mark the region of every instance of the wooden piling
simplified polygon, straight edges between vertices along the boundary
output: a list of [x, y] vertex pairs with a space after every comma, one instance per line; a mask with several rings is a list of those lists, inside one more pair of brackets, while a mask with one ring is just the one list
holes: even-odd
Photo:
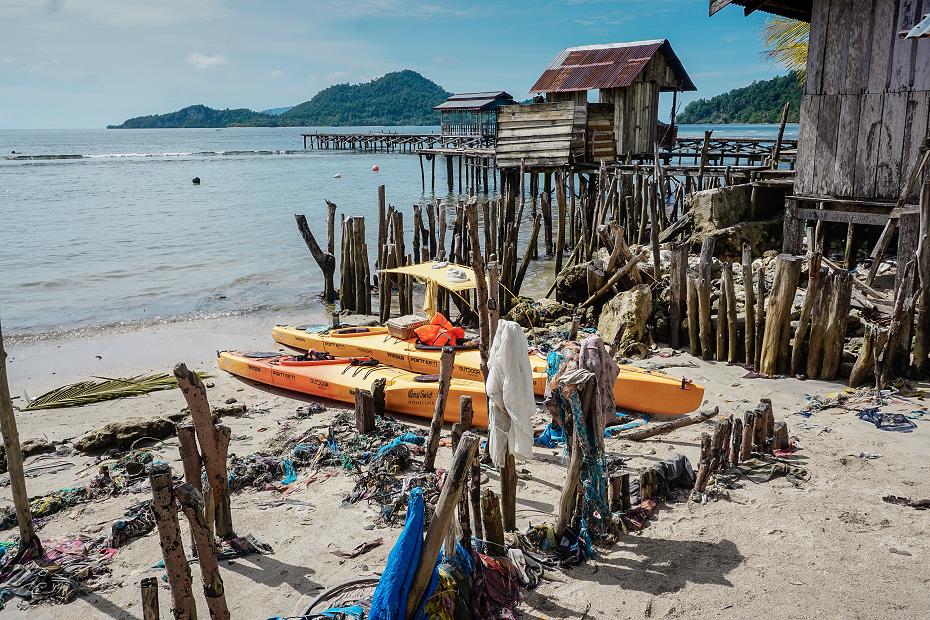
[[197, 556], [201, 569], [201, 575], [204, 593], [212, 620], [229, 620], [230, 614], [225, 597], [224, 586], [215, 554], [215, 547], [213, 535], [205, 516], [204, 508], [205, 504], [203, 496], [194, 486], [184, 482], [176, 488], [174, 492], [176, 498], [189, 522], [193, 538], [198, 550]]
[[818, 378], [826, 380], [833, 380], [838, 376], [845, 340], [851, 302], [852, 282], [852, 275], [845, 271], [838, 271], [833, 276], [833, 288], [830, 303], [826, 317], [827, 328], [824, 335], [823, 360]]
[[474, 457], [479, 443], [478, 437], [470, 432], [463, 435], [460, 443], [453, 456], [452, 465], [444, 483], [432, 518], [424, 540], [418, 564], [412, 580], [406, 605], [407, 618], [413, 618], [423, 596], [426, 591], [432, 576], [440, 549], [453, 522], [454, 512], [464, 488], [469, 466]]
[[334, 283], [334, 277], [336, 262], [334, 254], [328, 252], [324, 252], [320, 247], [308, 226], [306, 216], [302, 214], [295, 214], [298, 229], [302, 236], [315, 261], [323, 273], [324, 281], [324, 300], [328, 303], [334, 303], [336, 298]]
[[811, 253], [809, 261], [808, 283], [792, 345], [792, 353], [789, 371], [790, 376], [795, 376], [800, 363], [802, 349], [810, 320], [819, 292], [822, 274], [821, 261], [822, 255], [816, 251]]
[[[669, 312], [670, 334], [670, 346], [674, 349], [679, 348], [682, 319], [681, 311], [684, 303], [688, 296], [687, 269], [688, 245], [684, 243], [673, 244], [670, 265], [670, 291]], [[622, 241], [622, 234], [615, 245], [619, 246]]]
[[722, 278], [726, 299], [726, 315], [728, 352], [727, 359], [729, 364], [737, 364], [738, 340], [738, 325], [737, 310], [733, 277], [733, 272], [732, 263], [726, 261], [723, 265], [723, 274]]
[[787, 352], [781, 350], [782, 341], [786, 330], [790, 329], [790, 312], [797, 286], [801, 266], [799, 257], [782, 253], [776, 259], [776, 267], [772, 290], [766, 305], [766, 319], [763, 340], [760, 373], [767, 376], [773, 376], [781, 371], [780, 362], [785, 359]]
[[765, 275], [764, 268], [760, 267], [756, 281], [755, 306], [755, 315], [753, 351], [754, 359], [753, 365], [757, 372], [761, 365], [761, 353], [765, 321]]
[[714, 236], [707, 236], [703, 241], [700, 255], [698, 273], [696, 281], [698, 295], [701, 350], [703, 359], [708, 360], [713, 356], [712, 339], [713, 334], [711, 320], [711, 310], [710, 305], [712, 270], [712, 260], [715, 241]]
[[20, 537], [20, 551], [32, 547], [40, 558], [42, 554], [42, 545], [35, 532], [25, 480], [22, 450], [10, 393], [6, 365], [7, 354], [5, 350], [2, 331], [0, 326], [0, 428], [2, 432], [11, 489]]
[[160, 620], [160, 614], [158, 596], [158, 580], [154, 577], [145, 577], [140, 582], [143, 620]]
[[376, 427], [374, 398], [372, 394], [369, 390], [361, 389], [357, 389], [355, 393], [355, 407], [354, 411], [355, 415], [356, 429], [359, 434], [367, 434], [373, 432]]
[[454, 366], [455, 350], [452, 346], [445, 346], [442, 350], [440, 361], [439, 383], [433, 416], [428, 437], [426, 452], [424, 456], [423, 471], [428, 472], [433, 472], [436, 454], [438, 448], [451, 378]]
[[491, 489], [485, 489], [481, 497], [481, 519], [484, 532], [484, 539], [486, 543], [486, 550], [489, 555], [499, 557], [506, 554], [503, 523], [501, 513], [500, 502]]
[[718, 290], [715, 333], [716, 337], [716, 352], [715, 359], [723, 362], [726, 358], [726, 336], [727, 332], [726, 317], [726, 291], [724, 285], [724, 280], [722, 276], [719, 281]]
[[692, 357], [701, 354], [699, 332], [699, 306], [697, 282], [694, 278], [687, 276], [687, 307], [688, 329], [690, 350]]
[[158, 532], [169, 584], [171, 588], [174, 617], [178, 620], [195, 620], [197, 616], [195, 602], [193, 597], [191, 572], [186, 558], [180, 532], [172, 484], [171, 468], [165, 464], [157, 464], [150, 467], [149, 477], [153, 498], [151, 504]]
[[226, 458], [228, 443], [228, 427], [223, 431], [212, 423], [212, 415], [206, 393], [206, 389], [198, 376], [187, 368], [185, 364], [181, 363], [175, 367], [174, 372], [179, 388], [183, 394], [190, 410], [204, 466], [214, 499], [216, 527], [216, 534], [224, 539], [234, 536], [231, 512]]

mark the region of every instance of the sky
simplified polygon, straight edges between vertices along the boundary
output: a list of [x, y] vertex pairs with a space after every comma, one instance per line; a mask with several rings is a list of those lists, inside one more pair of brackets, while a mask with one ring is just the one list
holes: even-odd
[[762, 58], [760, 34], [766, 15], [756, 13], [747, 18], [739, 7], [728, 7], [710, 19], [707, 0], [476, 0], [0, 0], [0, 128], [100, 128], [133, 116], [169, 112], [192, 104], [260, 110], [301, 103], [331, 84], [364, 82], [394, 70], [413, 68], [452, 92], [505, 89], [520, 100], [557, 53], [569, 46], [667, 38], [699, 90], [681, 97], [682, 104], [699, 97], [706, 97], [786, 72]]

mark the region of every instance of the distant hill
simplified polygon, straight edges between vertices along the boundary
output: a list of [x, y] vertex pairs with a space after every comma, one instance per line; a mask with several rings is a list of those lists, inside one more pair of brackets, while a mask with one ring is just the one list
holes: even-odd
[[108, 125], [112, 129], [137, 128], [216, 128], [236, 126], [354, 126], [377, 125], [437, 125], [440, 117], [431, 109], [452, 94], [412, 69], [390, 73], [366, 83], [333, 85], [319, 92], [310, 100], [290, 108], [279, 108], [258, 112], [247, 109], [231, 109], [219, 110], [200, 105], [190, 106], [176, 112], [131, 118], [118, 125]]
[[119, 125], [108, 125], [108, 129], [189, 128], [221, 128], [244, 125], [255, 126], [271, 126], [275, 124], [275, 117], [255, 112], [245, 108], [218, 110], [202, 105], [193, 105], [171, 113], [134, 117]]
[[281, 115], [281, 119], [291, 124], [310, 126], [397, 125], [428, 125], [439, 124], [439, 115], [431, 109], [452, 95], [432, 81], [411, 69], [390, 73], [369, 82], [355, 85], [341, 84], [331, 86], [321, 91], [309, 101], [301, 104]]
[[735, 89], [708, 99], [699, 99], [688, 104], [675, 119], [680, 124], [747, 123], [779, 123], [785, 101], [790, 102], [788, 122], [798, 122], [802, 87], [796, 73], [792, 72], [786, 75], [763, 81], [754, 82], [748, 86]]
[[261, 114], [271, 115], [275, 116], [280, 115], [288, 111], [295, 106], [283, 106], [285, 107], [280, 107], [263, 110], [262, 109]]

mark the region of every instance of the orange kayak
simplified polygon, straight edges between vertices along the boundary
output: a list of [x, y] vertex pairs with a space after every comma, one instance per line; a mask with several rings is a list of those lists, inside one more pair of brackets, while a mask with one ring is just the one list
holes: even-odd
[[[354, 365], [355, 358], [337, 358], [332, 360], [304, 361], [292, 356], [264, 353], [251, 353], [224, 351], [218, 353], [217, 363], [220, 368], [237, 376], [292, 391], [348, 403], [354, 403], [356, 389], [370, 389], [377, 378], [385, 379], [385, 405], [388, 410], [429, 419], [433, 416], [438, 389], [438, 380], [424, 380], [424, 377], [408, 370], [381, 365]], [[450, 385], [444, 421], [451, 423], [459, 422], [459, 398], [464, 395], [472, 397], [473, 411], [473, 425], [486, 429], [488, 422], [487, 398], [482, 383], [453, 378]]]
[[[441, 351], [437, 348], [426, 348], [419, 346], [412, 340], [399, 340], [389, 335], [386, 327], [346, 327], [316, 333], [310, 327], [276, 326], [271, 333], [275, 341], [292, 348], [305, 351], [311, 350], [331, 353], [336, 356], [370, 357], [385, 364], [417, 373], [438, 374]], [[650, 371], [628, 365], [622, 365], [614, 387], [614, 395], [617, 408], [656, 415], [679, 415], [689, 413], [697, 409], [703, 401], [704, 387], [657, 371]], [[481, 381], [480, 354], [477, 349], [465, 349], [456, 352], [453, 377]], [[534, 391], [538, 396], [545, 392], [547, 362], [544, 357], [531, 352], [530, 361], [534, 374]]]

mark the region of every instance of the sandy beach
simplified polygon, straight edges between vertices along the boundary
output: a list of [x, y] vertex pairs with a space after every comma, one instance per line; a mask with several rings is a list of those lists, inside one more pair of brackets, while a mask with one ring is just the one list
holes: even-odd
[[[746, 480], [717, 500], [703, 505], [689, 501], [663, 504], [642, 533], [625, 536], [611, 548], [598, 548], [594, 559], [577, 568], [554, 572], [534, 591], [527, 592], [518, 610], [521, 618], [749, 617], [762, 614], [791, 618], [926, 617], [929, 613], [927, 512], [883, 502], [881, 496], [930, 497], [929, 463], [930, 426], [920, 420], [912, 433], [884, 432], [841, 409], [819, 410], [808, 418], [793, 414], [807, 408], [806, 395], [824, 395], [844, 388], [839, 384], [815, 381], [748, 379], [742, 367], [702, 362], [684, 354], [661, 360], [699, 366], [667, 369], [706, 385], [705, 406], [719, 406], [722, 415], [740, 414], [764, 397], [772, 398], [776, 419], [786, 421], [800, 448], [789, 460], [809, 473], [808, 481], [793, 483], [785, 477], [759, 484]], [[356, 478], [349, 472], [325, 468], [312, 477], [303, 472], [288, 491], [246, 491], [233, 495], [232, 508], [237, 534], [251, 533], [275, 552], [220, 562], [232, 617], [265, 618], [297, 614], [321, 589], [358, 577], [377, 576], [400, 529], [376, 526], [376, 509], [363, 503], [342, 505]], [[163, 325], [149, 330], [11, 346], [9, 368], [13, 395], [31, 394], [94, 374], [133, 374], [169, 370], [178, 360], [211, 374], [209, 396], [214, 405], [233, 399], [248, 406], [247, 415], [222, 419], [232, 430], [231, 455], [259, 451], [278, 434], [326, 427], [342, 408], [331, 403], [326, 412], [298, 418], [296, 409], [308, 401], [234, 378], [214, 368], [215, 349], [234, 347], [275, 350], [266, 316]], [[156, 533], [151, 533], [120, 548], [100, 589], [64, 607], [40, 605], [19, 611], [16, 599], [2, 612], [4, 616], [141, 618], [139, 579], [150, 575], [161, 579], [161, 617], [169, 617], [171, 604]], [[180, 391], [171, 390], [78, 408], [19, 413], [20, 437], [67, 444], [107, 422], [177, 413], [185, 405]], [[518, 528], [553, 521], [564, 476], [560, 449], [535, 448], [535, 460], [519, 465]], [[43, 540], [85, 533], [102, 536], [129, 505], [146, 497], [144, 492], [96, 501], [59, 513], [39, 531]], [[679, 452], [697, 463], [700, 434], [712, 426], [707, 422], [639, 443], [607, 439], [607, 455], [624, 457], [633, 471]], [[27, 458], [25, 469], [51, 461], [68, 463], [63, 470], [26, 478], [31, 496], [86, 482], [95, 472], [94, 457], [41, 455]], [[176, 438], [154, 444], [154, 455], [181, 471]], [[332, 554], [382, 536], [384, 544], [356, 558], [344, 559]], [[910, 412], [925, 407], [921, 400], [889, 403], [882, 411]], [[192, 565], [199, 608], [206, 610], [199, 585], [199, 566]], [[452, 451], [442, 446], [436, 463], [442, 468], [450, 463]], [[422, 421], [403, 419], [407, 424], [423, 426]], [[496, 488], [496, 473], [490, 472], [490, 484]], [[2, 503], [12, 501], [6, 487]]]

